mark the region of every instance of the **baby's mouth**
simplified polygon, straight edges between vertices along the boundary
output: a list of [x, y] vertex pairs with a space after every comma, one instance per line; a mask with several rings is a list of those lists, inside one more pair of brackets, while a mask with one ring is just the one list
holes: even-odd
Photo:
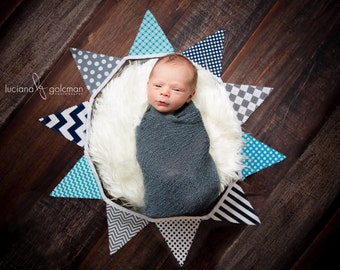
[[169, 104], [167, 102], [161, 101], [157, 101], [156, 103], [160, 106], [166, 106]]

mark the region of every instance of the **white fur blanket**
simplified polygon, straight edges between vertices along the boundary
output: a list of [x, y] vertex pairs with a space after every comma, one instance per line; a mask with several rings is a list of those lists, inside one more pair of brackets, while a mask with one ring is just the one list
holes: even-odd
[[[156, 60], [152, 59], [144, 63], [139, 60], [130, 61], [120, 74], [109, 81], [96, 98], [93, 104], [90, 126], [88, 130], [88, 151], [104, 188], [113, 199], [121, 199], [131, 206], [136, 207], [144, 207], [144, 191], [143, 176], [136, 157], [136, 140], [135, 131], [141, 120], [148, 106], [146, 91], [146, 86], [150, 72]], [[230, 102], [223, 82], [208, 71], [198, 67], [198, 81], [196, 94], [192, 100], [201, 113], [203, 122], [210, 139], [210, 153], [217, 167], [221, 185], [221, 191], [229, 184], [239, 180], [239, 173], [242, 168], [242, 141], [240, 124]]]

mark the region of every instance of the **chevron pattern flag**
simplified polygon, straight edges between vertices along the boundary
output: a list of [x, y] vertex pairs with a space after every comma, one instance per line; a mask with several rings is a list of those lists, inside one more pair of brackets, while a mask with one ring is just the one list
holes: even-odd
[[52, 114], [43, 118], [38, 119], [45, 125], [63, 136], [67, 139], [77, 144], [83, 148], [85, 144], [86, 133], [87, 109], [89, 102], [83, 102], [83, 103], [71, 107], [63, 111], [58, 113]]
[[257, 225], [261, 223], [255, 211], [247, 199], [242, 188], [236, 183], [232, 187], [228, 188], [228, 189], [215, 207], [209, 215], [211, 219], [218, 221], [228, 221], [233, 223], [253, 225]]
[[242, 171], [242, 178], [245, 178], [252, 174], [253, 174], [270, 166], [279, 162], [280, 162], [286, 158], [284, 155], [247, 134], [243, 133], [242, 137], [245, 143], [245, 145], [242, 150], [242, 154], [243, 154], [245, 158], [244, 163], [245, 167]]
[[263, 102], [268, 96], [273, 89], [274, 88], [248, 85], [239, 85], [230, 83], [226, 83], [226, 89], [229, 94], [229, 98], [233, 105], [234, 110], [236, 111], [238, 119], [243, 125], [249, 117]]
[[55, 189], [51, 192], [50, 196], [55, 197], [74, 198], [97, 199], [102, 199], [102, 196], [96, 180], [91, 168], [87, 161], [84, 155], [74, 166], [63, 179]]
[[224, 30], [220, 30], [201, 41], [192, 47], [184, 51], [183, 54], [184, 55], [194, 62], [198, 64], [204, 68], [209, 70], [215, 75], [219, 77], [221, 76], [222, 66], [222, 61], [224, 42]]
[[171, 250], [174, 256], [178, 262], [182, 267], [185, 261], [194, 238], [201, 221], [201, 220], [196, 218], [192, 218], [184, 217], [186, 218], [169, 219], [165, 219], [155, 223], [161, 233], [167, 244]]
[[152, 14], [148, 9], [140, 27], [138, 33], [134, 42], [130, 50], [129, 55], [142, 55], [162, 53], [169, 53], [174, 51], [174, 49], [156, 20]]
[[108, 228], [109, 242], [110, 256], [116, 252], [123, 246], [140, 231], [148, 224], [147, 220], [140, 217], [132, 214], [127, 211], [123, 211], [119, 209], [113, 205], [107, 203], [106, 207]]
[[98, 89], [105, 80], [110, 74], [111, 72], [117, 65], [120, 62], [121, 58], [91, 52], [77, 49], [72, 47], [70, 50], [80, 72], [85, 83], [87, 88], [91, 94], [97, 89]]

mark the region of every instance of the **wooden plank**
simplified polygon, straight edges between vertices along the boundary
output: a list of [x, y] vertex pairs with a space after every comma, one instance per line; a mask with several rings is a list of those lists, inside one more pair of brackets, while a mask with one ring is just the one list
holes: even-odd
[[[204, 221], [200, 226], [193, 243], [185, 263], [182, 269], [188, 270], [193, 269], [218, 269], [220, 261], [223, 256], [233, 244], [237, 240], [238, 236], [247, 225], [234, 224], [226, 222]], [[174, 263], [169, 259], [164, 265], [164, 269], [170, 269], [174, 268]], [[229, 269], [227, 264], [220, 269]]]
[[90, 1], [83, 1], [79, 2], [54, 0], [55, 1], [30, 0], [22, 3], [15, 12], [15, 17], [11, 18], [10, 23], [0, 29], [1, 40], [0, 41], [0, 55], [1, 59], [0, 66], [0, 85], [2, 90], [0, 93], [0, 129], [5, 125], [11, 115], [19, 110], [20, 105], [25, 99], [28, 93], [5, 93], [6, 88], [33, 87], [32, 74], [35, 73], [41, 78], [45, 77], [48, 71], [65, 50], [68, 45], [76, 35], [80, 29], [88, 20], [98, 4], [102, 0]]
[[[337, 6], [337, 1], [329, 1], [322, 3], [315, 3], [308, 0], [304, 0], [297, 3], [290, 1], [278, 0], [251, 37], [229, 66], [223, 75], [223, 79], [237, 83], [244, 83], [264, 85], [270, 82], [272, 87], [281, 87], [282, 80], [292, 84], [301, 72], [301, 63], [307, 59], [311, 59], [315, 52], [317, 50], [328, 33], [338, 22], [340, 17]], [[286, 73], [281, 72], [284, 67]]]
[[[64, 102], [62, 97], [56, 97], [43, 101], [37, 92], [17, 115], [13, 120], [11, 125], [0, 135], [0, 145], [6, 146], [0, 148], [1, 164], [0, 162], [1, 180], [0, 198], [1, 206], [0, 228], [6, 221], [7, 216], [20, 205], [27, 209], [33, 205], [41, 196], [47, 196], [73, 166], [83, 154], [83, 150], [75, 144], [68, 141], [64, 138], [46, 127], [38, 121], [39, 118], [48, 114], [46, 107], [49, 102], [54, 103], [57, 108], [54, 112], [63, 109], [61, 104]], [[35, 192], [26, 199], [26, 194], [32, 191]], [[74, 101], [77, 102], [77, 97], [73, 97]]]
[[223, 54], [223, 58], [222, 69], [224, 70], [231, 62], [252, 34], [267, 13], [276, 1], [263, 1], [259, 0], [255, 1], [229, 1], [226, 0], [222, 1], [193, 1], [185, 14], [177, 21], [176, 21], [171, 29], [167, 34], [171, 42], [178, 51], [182, 51], [187, 49], [199, 41], [205, 38], [220, 29], [225, 29], [225, 46]]
[[24, 1], [22, 0], [5, 0], [0, 2], [0, 27], [7, 27], [2, 25], [6, 24], [5, 23], [9, 18], [15, 11], [19, 5]]
[[[175, 1], [164, 4], [159, 1], [120, 1], [116, 2], [106, 1], [101, 3], [87, 25], [83, 25], [76, 38], [70, 42], [70, 46], [123, 57], [129, 50], [147, 8], [151, 10], [177, 48], [185, 48], [212, 33], [221, 20], [235, 34], [229, 37], [228, 44], [238, 44], [227, 58], [232, 61], [236, 53], [240, 52], [224, 76], [234, 78], [242, 83], [257, 82], [276, 87], [282, 85], [288, 86], [275, 92], [255, 114], [245, 128], [270, 145], [288, 155], [287, 161], [268, 169], [252, 178], [245, 185], [246, 193], [256, 195], [250, 198], [267, 229], [271, 223], [284, 235], [288, 232], [301, 233], [290, 228], [286, 231], [283, 225], [285, 205], [292, 211], [295, 205], [290, 205], [284, 198], [274, 197], [287, 192], [281, 187], [293, 189], [293, 199], [311, 197], [314, 203], [316, 196], [311, 187], [307, 187], [306, 192], [301, 192], [301, 186], [296, 183], [291, 186], [287, 181], [301, 170], [299, 177], [311, 169], [320, 178], [321, 172], [305, 165], [304, 161], [313, 161], [317, 169], [319, 161], [325, 162], [326, 153], [309, 160], [306, 153], [286, 178], [286, 174], [306, 148], [328, 116], [327, 106], [334, 108], [337, 63], [333, 53], [337, 47], [335, 36], [334, 10], [326, 3], [316, 6], [307, 1], [304, 5], [280, 1], [271, 9], [266, 18], [262, 19], [271, 3], [261, 7], [262, 1], [250, 4], [244, 9], [227, 1], [208, 6], [204, 1]], [[37, 119], [48, 114], [64, 109], [88, 99], [88, 94], [71, 97], [49, 95], [46, 101], [41, 100], [38, 92], [29, 97], [7, 127], [0, 135], [0, 156], [1, 186], [0, 190], [1, 220], [1, 235], [7, 235], [8, 244], [3, 265], [19, 267], [27, 263], [36, 267], [52, 266], [68, 269], [92, 267], [98, 269], [126, 268], [130, 265], [137, 269], [151, 265], [157, 269], [173, 269], [178, 265], [155, 228], [150, 225], [115, 255], [109, 257], [104, 204], [93, 201], [69, 200], [61, 203], [47, 197], [49, 193], [82, 155], [80, 148], [41, 125]], [[240, 256], [249, 251], [250, 257], [246, 263], [256, 255], [264, 266], [266, 253], [273, 254], [273, 265], [282, 259], [280, 252], [289, 241], [285, 238], [269, 238], [268, 230], [224, 223], [203, 222], [190, 253], [184, 269], [225, 269], [225, 266], [239, 265]], [[60, 58], [42, 82], [44, 88], [61, 84], [69, 86], [85, 86], [69, 52], [64, 49]], [[291, 40], [292, 51], [284, 50], [283, 43], [288, 36], [287, 31], [295, 26], [296, 32]], [[299, 236], [299, 250], [291, 253], [290, 263], [298, 257], [307, 243]], [[282, 219], [276, 222], [273, 211], [265, 215], [267, 209], [279, 202], [277, 210]], [[332, 200], [332, 195], [326, 198], [322, 196], [323, 204], [318, 213], [319, 217]], [[310, 201], [298, 214], [311, 219], [309, 211]], [[250, 62], [254, 57], [261, 65], [243, 65], [243, 59]], [[320, 151], [323, 135], [318, 135], [317, 143], [312, 145]], [[304, 121], [303, 130], [296, 130], [295, 121]], [[283, 49], [284, 57], [275, 65], [271, 65], [271, 57], [279, 60]], [[310, 111], [317, 114], [314, 120], [308, 118]], [[245, 237], [254, 235], [248, 232], [257, 232], [255, 240]], [[309, 28], [312, 24], [312, 37], [305, 33]], [[257, 54], [264, 55], [272, 50], [266, 58], [257, 58]], [[291, 71], [290, 56], [294, 61], [294, 72]], [[222, 3], [229, 7], [227, 12], [221, 10]], [[297, 217], [292, 216], [292, 224], [298, 224]], [[309, 16], [320, 19], [319, 26]], [[274, 189], [271, 201], [265, 202]], [[57, 247], [51, 247], [56, 238], [58, 243]], [[246, 34], [241, 31], [243, 26], [247, 26]], [[251, 254], [261, 244], [260, 251]], [[193, 31], [199, 24], [203, 29]], [[308, 12], [304, 15], [303, 7], [307, 7]], [[70, 228], [67, 234], [62, 233], [66, 228]], [[240, 20], [242, 27], [232, 30], [239, 25]], [[252, 77], [264, 79], [253, 81]], [[330, 188], [328, 181], [324, 190]], [[277, 184], [281, 184], [279, 190], [275, 189]], [[323, 103], [319, 101], [321, 91]], [[94, 221], [98, 211], [98, 222]], [[305, 43], [309, 46], [304, 53]], [[260, 26], [252, 33], [261, 20]], [[292, 19], [283, 22], [285, 17]], [[97, 267], [93, 262], [100, 262]], [[286, 71], [290, 76], [284, 77]]]
[[[74, 265], [80, 262], [88, 252], [96, 241], [107, 229], [105, 210], [105, 202], [97, 200], [89, 201], [78, 199], [62, 199], [58, 198], [44, 197], [33, 206], [27, 213], [23, 213], [18, 208], [18, 215], [12, 219], [7, 235], [9, 242], [2, 254], [1, 267], [4, 269], [75, 269]], [[72, 215], [72, 219], [68, 218]]]
[[108, 242], [107, 235], [104, 235], [95, 245], [79, 267], [79, 269], [96, 269], [100, 270], [105, 269], [160, 269], [167, 258], [172, 256], [158, 230], [154, 224], [150, 224], [142, 230], [137, 236], [132, 239], [122, 248], [118, 252], [111, 256], [109, 255], [108, 248]]
[[338, 258], [338, 253], [336, 247], [338, 242], [340, 238], [340, 215], [339, 202], [334, 207], [338, 209], [335, 214], [331, 218], [327, 224], [322, 228], [322, 230], [309, 246], [299, 259], [297, 261], [292, 268], [293, 270], [306, 269], [320, 269], [325, 268], [325, 265], [335, 267], [339, 265]]
[[[252, 201], [256, 209], [260, 208], [277, 184], [284, 176], [289, 168], [301, 154], [320, 128], [326, 119], [326, 115], [336, 106], [338, 78], [337, 73], [338, 64], [335, 55], [338, 42], [339, 16], [334, 9], [334, 3], [328, 2], [323, 6], [315, 5], [307, 1], [292, 2], [278, 1], [223, 75], [224, 80], [236, 82], [270, 86], [274, 87], [274, 91], [261, 107], [251, 116], [243, 128], [253, 136], [286, 155], [287, 159], [280, 164], [271, 167], [249, 178], [244, 187], [248, 194], [256, 194]], [[309, 18], [319, 18], [317, 23]]]
[[224, 255], [220, 262], [220, 269], [224, 269], [224, 265], [228, 264], [229, 269], [289, 269], [314, 237], [312, 233], [315, 227], [332, 204], [340, 190], [340, 171], [337, 165], [340, 157], [339, 147], [340, 143], [339, 133], [340, 129], [340, 109], [338, 107], [300, 158], [278, 185], [269, 198], [265, 206], [259, 213], [262, 220], [262, 225], [258, 227], [247, 227]]

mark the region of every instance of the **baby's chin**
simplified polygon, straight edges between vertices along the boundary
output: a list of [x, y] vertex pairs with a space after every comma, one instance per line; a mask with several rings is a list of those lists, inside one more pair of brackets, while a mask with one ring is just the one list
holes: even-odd
[[176, 111], [169, 110], [171, 111], [167, 110], [164, 110], [155, 108], [157, 111], [163, 114], [173, 114], [177, 111], [175, 110]]

